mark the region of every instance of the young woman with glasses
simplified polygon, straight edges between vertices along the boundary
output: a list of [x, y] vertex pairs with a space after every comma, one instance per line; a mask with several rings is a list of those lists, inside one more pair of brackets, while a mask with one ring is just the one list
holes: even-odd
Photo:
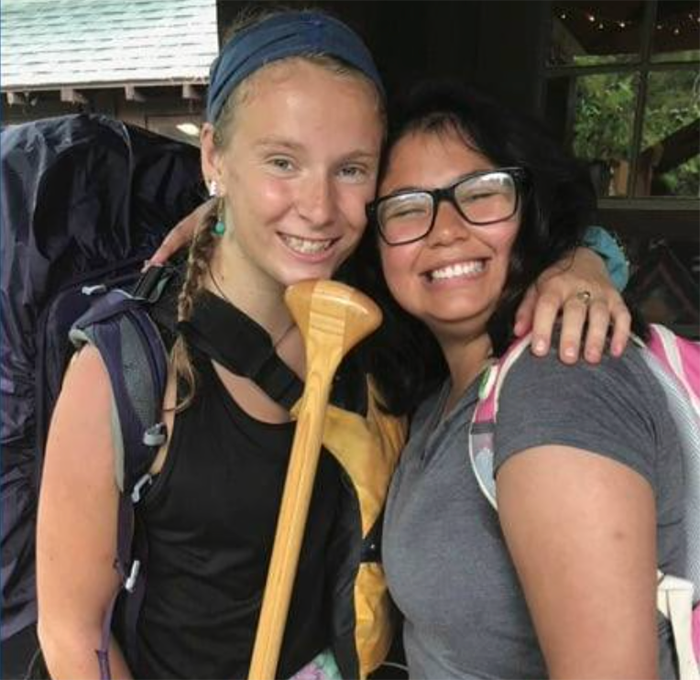
[[[528, 287], [548, 267], [578, 245], [596, 204], [587, 172], [565, 156], [538, 128], [475, 92], [445, 87], [424, 89], [405, 104], [390, 139], [376, 198], [368, 210], [374, 229], [360, 250], [372, 260], [363, 269], [365, 286], [380, 296], [385, 310], [384, 336], [375, 339], [375, 373], [394, 413], [413, 413], [409, 440], [392, 480], [384, 521], [383, 560], [391, 594], [404, 618], [404, 640], [411, 678], [633, 678], [676, 677], [669, 624], [656, 618], [656, 568], [683, 575], [682, 451], [665, 404], [663, 393], [634, 347], [617, 360], [605, 354], [600, 363], [564, 367], [554, 352], [539, 360], [526, 351], [509, 372], [500, 394], [494, 465], [499, 509], [497, 514], [483, 495], [469, 461], [468, 430], [485, 367], [511, 344], [514, 313]], [[581, 312], [594, 301], [579, 297]]]

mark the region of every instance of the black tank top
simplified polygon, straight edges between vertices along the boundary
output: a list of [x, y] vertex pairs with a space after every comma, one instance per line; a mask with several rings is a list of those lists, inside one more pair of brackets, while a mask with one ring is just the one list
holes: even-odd
[[[140, 509], [146, 526], [149, 555], [145, 597], [138, 625], [138, 655], [133, 672], [140, 678], [243, 678], [247, 676], [294, 429], [294, 424], [265, 424], [248, 416], [227, 392], [207, 358], [199, 357], [196, 362], [199, 379], [195, 402], [175, 418], [172, 440], [164, 467]], [[322, 452], [278, 669], [278, 677], [289, 677], [329, 644], [330, 615], [327, 611], [325, 557], [340, 494], [340, 472], [332, 455]]]

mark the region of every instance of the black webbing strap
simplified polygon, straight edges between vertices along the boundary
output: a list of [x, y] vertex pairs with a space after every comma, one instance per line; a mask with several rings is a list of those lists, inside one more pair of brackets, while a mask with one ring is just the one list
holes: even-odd
[[303, 383], [277, 354], [267, 331], [240, 310], [208, 291], [200, 294], [190, 319], [178, 323], [178, 329], [189, 343], [234, 373], [251, 379], [273, 400], [289, 410], [300, 397], [303, 391]]

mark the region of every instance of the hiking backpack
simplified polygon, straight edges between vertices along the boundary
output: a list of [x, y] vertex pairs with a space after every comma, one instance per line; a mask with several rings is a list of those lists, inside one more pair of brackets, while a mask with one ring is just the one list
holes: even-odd
[[[683, 449], [685, 477], [685, 533], [687, 545], [686, 578], [681, 578], [658, 571], [657, 608], [670, 621], [679, 665], [680, 680], [700, 680], [698, 665], [700, 661], [700, 343], [678, 336], [664, 326], [651, 323], [649, 340], [645, 343], [634, 337], [645, 362], [665, 392], [670, 412], [675, 421]], [[509, 370], [530, 345], [531, 337], [527, 336], [515, 342], [500, 359], [489, 367], [481, 382], [478, 401], [469, 427], [469, 460], [481, 491], [493, 507], [497, 510], [496, 485], [493, 468], [494, 442], [500, 391]]]
[[95, 285], [119, 285], [128, 289], [139, 279], [142, 265], [174, 224], [200, 204], [203, 191], [198, 149], [100, 115], [78, 114], [11, 126], [2, 130], [0, 150], [0, 355], [0, 372], [2, 468], [0, 474], [2, 581], [2, 611], [0, 637], [4, 643], [37, 621], [34, 564], [34, 534], [38, 486], [48, 425], [72, 349], [67, 334], [74, 321], [89, 308], [91, 299], [81, 291]]

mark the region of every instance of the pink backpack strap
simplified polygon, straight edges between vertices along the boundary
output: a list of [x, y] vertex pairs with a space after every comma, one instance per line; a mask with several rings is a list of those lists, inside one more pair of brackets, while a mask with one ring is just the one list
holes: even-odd
[[477, 481], [483, 494], [493, 507], [497, 509], [495, 482], [493, 470], [494, 448], [494, 436], [500, 392], [506, 375], [515, 362], [531, 344], [531, 334], [514, 342], [502, 357], [491, 364], [486, 370], [479, 388], [479, 396], [469, 428], [468, 437], [470, 462]]
[[646, 345], [667, 371], [676, 378], [685, 391], [695, 412], [700, 418], [700, 345], [695, 341], [680, 337], [664, 326], [656, 324], [650, 324], [650, 337]]
[[502, 357], [492, 363], [486, 371], [482, 380], [479, 390], [479, 399], [473, 418], [473, 422], [495, 422], [497, 415], [499, 398], [503, 382], [508, 372], [514, 363], [531, 344], [532, 336], [529, 334], [510, 345]]

